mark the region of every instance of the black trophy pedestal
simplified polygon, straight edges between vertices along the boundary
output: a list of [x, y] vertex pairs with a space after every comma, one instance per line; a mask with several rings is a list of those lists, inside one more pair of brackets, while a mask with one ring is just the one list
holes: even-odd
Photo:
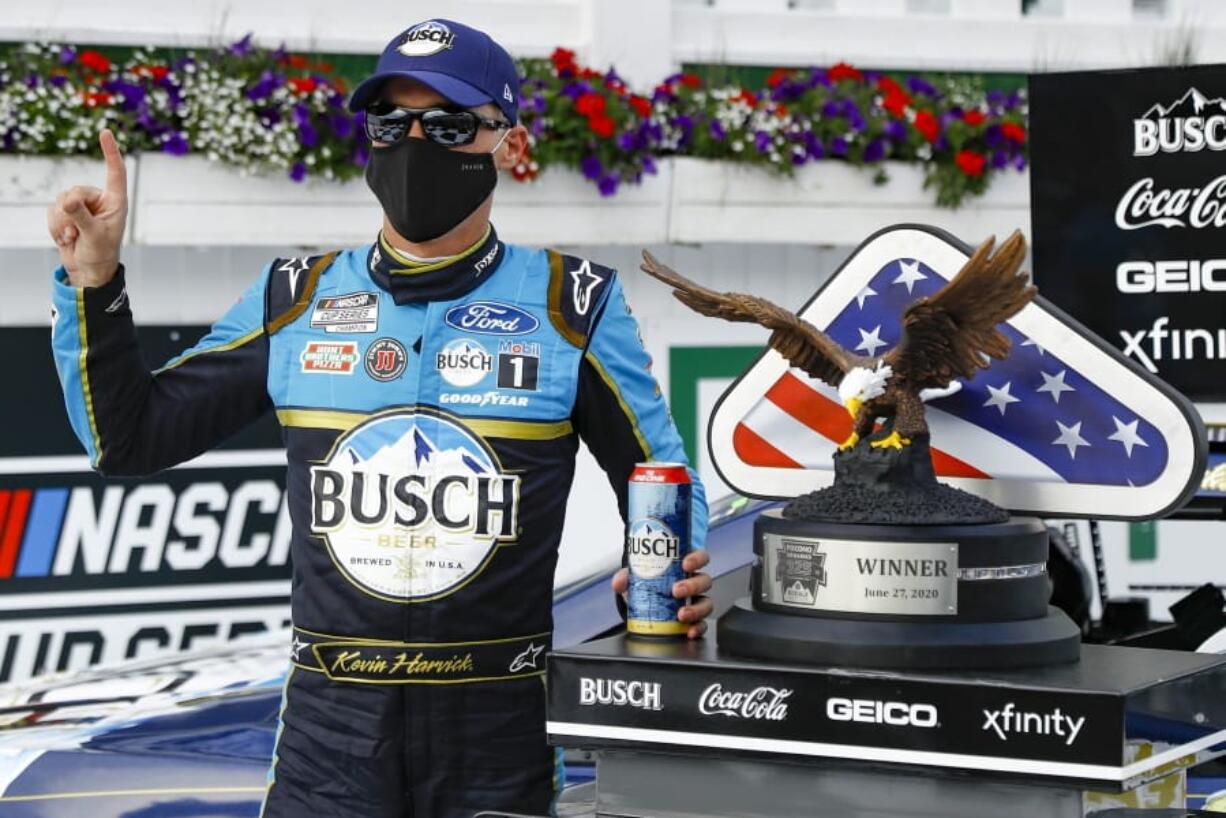
[[980, 818], [986, 814], [1018, 818], [1082, 818], [1093, 805], [1112, 806], [1126, 798], [1156, 806], [1179, 806], [1169, 793], [1183, 794], [1177, 778], [1189, 767], [1226, 752], [1226, 657], [1096, 645], [1084, 645], [1080, 662], [1038, 668], [980, 671], [889, 671], [762, 662], [728, 656], [715, 640], [648, 642], [617, 636], [553, 653], [549, 658], [547, 731], [554, 745], [596, 751], [597, 815], [728, 818], [800, 816], [815, 818]]
[[739, 602], [718, 621], [719, 642], [730, 654], [769, 660], [879, 668], [991, 668], [1035, 666], [1076, 662], [1080, 651], [1080, 631], [1064, 613], [1047, 605], [1051, 590], [1046, 571], [1048, 534], [1041, 520], [1014, 517], [1005, 522], [964, 525], [912, 526], [812, 522], [784, 518], [777, 509], [762, 513], [754, 524], [755, 563], [751, 577], [751, 598]]

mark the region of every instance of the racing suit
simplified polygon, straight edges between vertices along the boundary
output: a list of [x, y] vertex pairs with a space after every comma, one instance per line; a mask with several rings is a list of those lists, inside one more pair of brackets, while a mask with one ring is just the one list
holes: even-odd
[[[276, 259], [198, 345], [150, 374], [138, 350], [122, 272], [101, 288], [72, 288], [62, 267], [55, 272], [53, 349], [72, 424], [98, 471], [115, 475], [145, 475], [199, 455], [272, 408], [281, 422], [288, 459], [287, 500], [294, 529], [291, 546], [293, 642], [263, 816], [469, 816], [483, 808], [545, 814], [561, 785], [560, 766], [545, 740], [544, 652], [551, 646], [553, 574], [579, 437], [607, 473], [625, 519], [628, 475], [638, 460], [685, 461], [682, 445], [654, 378], [615, 271], [583, 259], [501, 242], [492, 230], [460, 256], [433, 264], [414, 263], [383, 242], [316, 257]], [[707, 506], [694, 476], [694, 545], [704, 542]]]

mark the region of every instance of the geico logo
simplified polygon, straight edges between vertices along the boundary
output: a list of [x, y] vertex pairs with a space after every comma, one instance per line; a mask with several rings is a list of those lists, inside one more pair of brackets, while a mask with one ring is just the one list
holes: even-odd
[[483, 406], [501, 406], [524, 407], [528, 406], [528, 398], [524, 396], [507, 395], [492, 391], [482, 393], [444, 393], [440, 395], [440, 404], [463, 404]]
[[441, 370], [446, 369], [491, 371], [493, 361], [492, 356], [480, 349], [471, 349], [467, 352], [444, 351], [437, 354], [437, 368]]
[[661, 689], [660, 683], [636, 681], [580, 678], [580, 705], [593, 705], [597, 704], [619, 706], [627, 705], [649, 710], [662, 710]]
[[1117, 266], [1116, 283], [1120, 292], [1130, 294], [1209, 291], [1214, 292], [1226, 291], [1226, 259], [1204, 260], [1163, 260], [1154, 262], [1141, 260], [1125, 262]]
[[398, 527], [409, 530], [434, 525], [450, 531], [472, 531], [478, 536], [513, 538], [520, 481], [514, 476], [412, 474], [394, 477], [384, 473], [344, 472], [316, 466], [312, 470], [312, 531], [319, 534], [331, 531], [351, 522], [369, 528]]
[[855, 699], [833, 697], [827, 700], [826, 713], [830, 720], [844, 722], [855, 722], [896, 726], [912, 726], [924, 728], [931, 728], [937, 726], [938, 714], [935, 706], [928, 704], [910, 704], [902, 702]]
[[215, 560], [228, 568], [283, 565], [287, 562], [291, 529], [280, 486], [270, 480], [245, 481], [232, 491], [219, 482], [194, 483], [177, 493], [166, 484], [145, 484], [129, 490], [122, 486], [108, 486], [98, 496], [88, 487], [73, 488], [68, 497], [51, 570], [52, 575], [127, 573], [134, 568], [143, 573], [162, 570], [183, 571], [202, 569]]
[[1226, 150], [1226, 116], [1217, 115], [1205, 118], [1200, 117], [1147, 119], [1141, 118], [1134, 120], [1134, 156], [1152, 156], [1160, 150], [1165, 153], [1186, 152], [1197, 152], [1207, 148], [1214, 151]]
[[641, 535], [628, 535], [627, 542], [630, 556], [655, 556], [676, 559], [679, 553], [679, 537], [658, 533]]

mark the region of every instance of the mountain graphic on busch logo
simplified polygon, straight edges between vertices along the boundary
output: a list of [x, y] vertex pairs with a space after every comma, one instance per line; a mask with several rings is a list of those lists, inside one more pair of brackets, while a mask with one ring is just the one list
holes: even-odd
[[393, 601], [415, 601], [440, 597], [456, 591], [484, 569], [498, 545], [514, 541], [518, 530], [519, 476], [503, 474], [494, 456], [477, 437], [452, 418], [406, 410], [375, 417], [342, 437], [325, 463], [311, 467], [312, 532], [323, 536], [336, 562], [349, 580], [373, 595]]
[[445, 315], [445, 322], [453, 328], [468, 332], [491, 335], [517, 335], [531, 333], [539, 327], [538, 318], [515, 306], [491, 301], [476, 301], [450, 308]]

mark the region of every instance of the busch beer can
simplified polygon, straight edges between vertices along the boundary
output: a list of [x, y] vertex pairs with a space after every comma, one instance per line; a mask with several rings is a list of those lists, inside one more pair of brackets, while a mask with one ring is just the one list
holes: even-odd
[[691, 546], [691, 483], [687, 469], [682, 463], [637, 463], [629, 482], [627, 542], [626, 547], [629, 575], [627, 630], [631, 634], [656, 637], [684, 636], [690, 625], [677, 620], [678, 612], [687, 600], [673, 598], [672, 589], [675, 582], [688, 576], [682, 569], [681, 563]]

